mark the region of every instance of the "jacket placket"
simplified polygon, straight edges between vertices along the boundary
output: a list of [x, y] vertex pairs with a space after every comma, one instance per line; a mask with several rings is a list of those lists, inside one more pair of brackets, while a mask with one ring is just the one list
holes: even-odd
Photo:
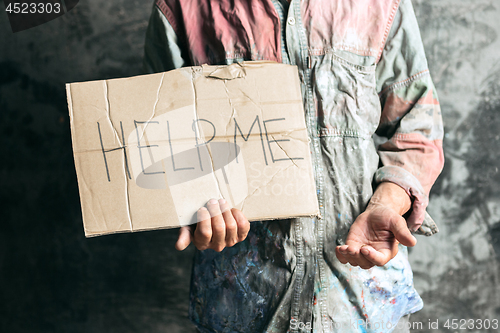
[[[321, 321], [324, 331], [327, 326], [326, 317], [327, 309], [324, 295], [327, 291], [325, 284], [326, 278], [326, 268], [323, 256], [324, 228], [324, 220], [315, 218], [314, 220], [308, 219], [293, 219], [296, 241], [296, 256], [297, 260], [296, 277], [294, 288], [294, 295], [291, 306], [291, 316], [299, 322], [306, 323], [311, 322], [311, 317], [303, 318], [312, 311], [303, 311], [304, 307], [312, 308], [315, 290], [303, 290], [304, 286], [311, 286], [302, 280], [306, 278], [320, 279], [313, 284], [320, 284], [319, 292], [316, 297], [321, 313]], [[305, 117], [309, 135], [312, 155], [313, 167], [316, 184], [318, 200], [321, 215], [325, 216], [323, 201], [323, 192], [324, 188], [321, 155], [321, 145], [318, 130], [317, 114], [313, 96], [311, 73], [314, 63], [309, 50], [306, 32], [301, 15], [301, 2], [297, 0], [292, 0], [288, 14], [285, 31], [289, 58], [291, 63], [298, 66], [304, 100]], [[314, 259], [306, 265], [305, 260], [308, 258]], [[304, 234], [305, 228], [312, 232], [306, 232], [306, 239]], [[298, 333], [298, 328], [290, 330]]]

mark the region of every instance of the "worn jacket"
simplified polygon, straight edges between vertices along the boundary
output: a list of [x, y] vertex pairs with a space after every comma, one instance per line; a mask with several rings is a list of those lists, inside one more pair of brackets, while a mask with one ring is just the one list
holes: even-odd
[[298, 67], [319, 203], [322, 219], [303, 218], [277, 221], [253, 222], [247, 240], [219, 253], [209, 250], [196, 253], [192, 275], [190, 317], [201, 332], [390, 332], [402, 316], [420, 310], [424, 304], [415, 290], [406, 248], [400, 246], [399, 254], [384, 266], [367, 270], [342, 264], [336, 259], [335, 246], [344, 243], [350, 226], [367, 205], [377, 184], [384, 181], [393, 182], [405, 189], [412, 199], [412, 209], [406, 217], [409, 228], [428, 235], [438, 232], [435, 224], [425, 212], [430, 189], [443, 167], [442, 137], [443, 129], [438, 99], [430, 76], [414, 12], [410, 0], [294, 0], [290, 2], [277, 0], [157, 0], [149, 24], [145, 49], [145, 66], [152, 73], [190, 65], [231, 63], [246, 60], [270, 60], [292, 64]]

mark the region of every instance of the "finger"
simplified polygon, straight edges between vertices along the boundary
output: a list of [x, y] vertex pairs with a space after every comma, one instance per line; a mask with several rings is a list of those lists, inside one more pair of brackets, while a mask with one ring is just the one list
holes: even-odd
[[365, 259], [374, 264], [374, 265], [381, 266], [385, 265], [388, 261], [394, 257], [391, 250], [389, 249], [380, 249], [379, 251], [375, 250], [372, 246], [366, 245], [361, 248], [361, 253]]
[[348, 245], [344, 255], [348, 261], [351, 265], [356, 267], [361, 265], [359, 252], [360, 248], [360, 245], [356, 244], [350, 244], [352, 245]]
[[351, 246], [346, 244], [339, 247], [339, 252], [347, 262], [353, 266], [357, 266], [358, 265], [355, 259], [356, 249], [355, 251], [355, 246]]
[[417, 242], [416, 238], [413, 236], [407, 226], [406, 220], [402, 217], [398, 217], [396, 221], [395, 222], [391, 224], [391, 230], [393, 233], [396, 239], [402, 244], [406, 246], [411, 247], [415, 246]]
[[337, 246], [336, 249], [336, 255], [339, 261], [343, 264], [347, 264], [348, 262], [348, 261], [345, 257], [342, 251], [341, 250], [342, 246]]
[[369, 269], [376, 265], [375, 264], [366, 258], [362, 251], [363, 250], [363, 246], [356, 257], [356, 261], [360, 268], [367, 270], [368, 269]]
[[250, 229], [250, 224], [248, 220], [243, 214], [240, 210], [233, 208], [231, 212], [236, 222], [237, 226], [238, 243], [244, 240], [245, 240]]
[[343, 246], [338, 247], [338, 250], [345, 262], [341, 262], [345, 264], [348, 263], [352, 265], [352, 266], [356, 266], [358, 265], [355, 260], [354, 255], [355, 254], [351, 248], [347, 245], [343, 245]]
[[351, 242], [350, 244], [349, 240], [346, 244], [345, 252], [350, 256], [354, 257], [358, 255], [362, 244], [358, 243]]
[[179, 229], [179, 234], [175, 247], [178, 251], [183, 251], [191, 243], [192, 239], [192, 227], [190, 226], [184, 226]]
[[348, 245], [340, 245], [342, 246], [337, 246], [338, 251], [342, 254], [345, 255], [347, 254], [347, 251]]
[[356, 244], [352, 245], [349, 245], [346, 251], [350, 263], [354, 266], [358, 266], [362, 268], [363, 269], [368, 269], [374, 266], [374, 264], [370, 261], [362, 254], [361, 249], [363, 248], [361, 244]]
[[212, 227], [210, 215], [208, 211], [204, 206], [198, 210], [197, 215], [197, 220], [199, 221], [196, 226], [194, 233], [193, 242], [199, 250], [203, 250], [207, 249], [209, 245], [212, 238]]
[[238, 241], [237, 226], [236, 222], [231, 212], [229, 203], [225, 199], [220, 199], [219, 204], [225, 224], [225, 230], [226, 234], [225, 239], [226, 247], [230, 247], [235, 245]]
[[211, 217], [212, 234], [212, 238], [209, 247], [213, 249], [217, 252], [221, 252], [225, 247], [226, 228], [218, 200], [212, 199], [207, 203], [207, 207]]
[[368, 269], [374, 266], [374, 264], [366, 258], [365, 257], [361, 251], [365, 246], [364, 244], [355, 242], [349, 242], [348, 240], [347, 244], [347, 248], [343, 251], [352, 259], [349, 261], [353, 262], [363, 269]]

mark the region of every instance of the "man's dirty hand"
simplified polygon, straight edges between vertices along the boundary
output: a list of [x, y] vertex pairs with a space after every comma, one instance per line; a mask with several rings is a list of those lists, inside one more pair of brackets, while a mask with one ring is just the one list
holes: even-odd
[[402, 216], [411, 207], [411, 202], [405, 191], [397, 185], [390, 183], [382, 183], [379, 186], [365, 212], [358, 216], [352, 225], [346, 240], [346, 244], [336, 248], [336, 253], [338, 260], [344, 264], [349, 263], [353, 266], [358, 266], [364, 269], [368, 269], [376, 265], [383, 266], [397, 254], [399, 243], [411, 247], [415, 245], [417, 241], [408, 228], [406, 221]]
[[186, 226], [180, 228], [178, 239], [175, 246], [177, 250], [182, 251], [192, 242], [199, 250], [212, 249], [218, 252], [222, 251], [226, 247], [230, 247], [244, 240], [249, 232], [250, 226], [249, 222], [240, 210], [233, 208], [231, 210], [229, 204], [223, 199], [218, 200], [213, 199], [208, 202], [206, 206], [199, 209], [197, 213], [198, 224]]

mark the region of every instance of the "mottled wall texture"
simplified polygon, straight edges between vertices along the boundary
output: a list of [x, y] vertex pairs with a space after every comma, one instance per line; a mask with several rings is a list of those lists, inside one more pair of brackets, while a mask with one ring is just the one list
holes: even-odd
[[[64, 83], [135, 75], [140, 74], [145, 31], [152, 1], [126, 0], [82, 0], [71, 12], [39, 27], [13, 34], [4, 11], [0, 15], [0, 214], [0, 332], [191, 332], [192, 328], [187, 319], [187, 305], [192, 247], [180, 254], [174, 250], [175, 230], [168, 230], [116, 235], [84, 239], [78, 192], [72, 154]], [[439, 320], [440, 329], [431, 332], [448, 331], [442, 327], [447, 319], [500, 319], [500, 83], [500, 0], [413, 0], [433, 76], [440, 96], [446, 127], [444, 144], [446, 159], [445, 169], [432, 192], [429, 212], [439, 224], [441, 232], [430, 238], [418, 237], [419, 243], [410, 253], [415, 274], [415, 283], [425, 302], [424, 310], [412, 316], [413, 323], [423, 322], [423, 329], [414, 330], [428, 333], [427, 322]]]
[[[430, 214], [439, 222], [440, 233], [430, 238], [418, 238], [419, 242], [410, 255], [414, 271], [416, 288], [422, 295], [425, 305], [423, 310], [412, 316], [413, 320], [424, 322], [439, 319], [440, 327], [449, 319], [500, 319], [500, 77], [500, 0], [419, 0], [414, 2], [431, 71], [439, 93], [445, 124], [444, 146], [446, 161], [445, 168], [431, 194]], [[472, 332], [477, 330], [462, 330]]]

